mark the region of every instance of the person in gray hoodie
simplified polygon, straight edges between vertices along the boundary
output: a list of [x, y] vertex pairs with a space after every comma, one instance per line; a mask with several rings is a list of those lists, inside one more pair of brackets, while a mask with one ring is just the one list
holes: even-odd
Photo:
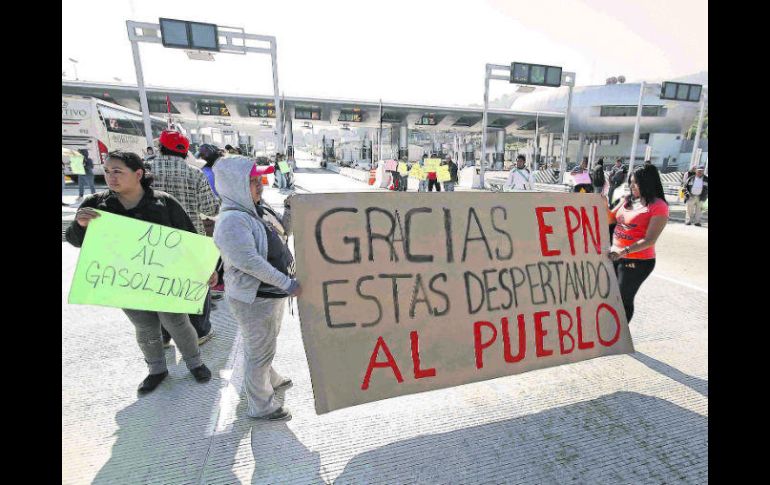
[[290, 275], [294, 262], [286, 244], [288, 231], [274, 212], [260, 200], [263, 189], [261, 179], [266, 167], [257, 167], [253, 160], [240, 156], [231, 156], [218, 161], [213, 168], [217, 191], [223, 203], [214, 230], [214, 242], [219, 249], [224, 263], [225, 297], [232, 314], [238, 322], [243, 336], [245, 364], [245, 383], [248, 406], [247, 414], [253, 418], [271, 420], [291, 420], [291, 412], [275, 401], [275, 390], [292, 386], [291, 380], [283, 377], [271, 367], [276, 350], [276, 342], [285, 308], [286, 298], [300, 295], [299, 283]]

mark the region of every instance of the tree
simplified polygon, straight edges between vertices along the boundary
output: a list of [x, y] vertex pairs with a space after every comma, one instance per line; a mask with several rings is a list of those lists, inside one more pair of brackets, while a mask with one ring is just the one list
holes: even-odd
[[[708, 139], [708, 110], [707, 108], [704, 114], [703, 125], [701, 133], [701, 139]], [[696, 117], [686, 134], [686, 139], [690, 140], [694, 139], [697, 129], [698, 118]]]

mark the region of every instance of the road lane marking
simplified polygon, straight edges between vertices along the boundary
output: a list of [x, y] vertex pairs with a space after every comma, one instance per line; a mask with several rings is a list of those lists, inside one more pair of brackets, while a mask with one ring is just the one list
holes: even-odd
[[653, 274], [652, 276], [671, 282], [693, 289], [704, 293], [708, 294], [708, 290], [695, 285], [690, 284], [682, 281], [661, 275], [657, 274]]

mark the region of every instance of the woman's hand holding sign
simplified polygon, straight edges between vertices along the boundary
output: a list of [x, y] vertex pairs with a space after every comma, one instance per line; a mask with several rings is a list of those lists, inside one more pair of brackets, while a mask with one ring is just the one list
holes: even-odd
[[91, 208], [85, 207], [78, 210], [75, 218], [77, 222], [81, 227], [86, 228], [91, 220], [100, 217], [100, 214], [95, 210]]

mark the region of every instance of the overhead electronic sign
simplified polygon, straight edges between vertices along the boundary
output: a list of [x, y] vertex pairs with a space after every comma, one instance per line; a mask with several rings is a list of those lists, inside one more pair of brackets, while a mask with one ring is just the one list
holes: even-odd
[[702, 85], [694, 84], [671, 82], [662, 82], [660, 97], [661, 99], [696, 102], [700, 101], [702, 89]]
[[433, 126], [437, 124], [435, 114], [433, 113], [427, 113], [423, 115], [422, 115], [419, 120], [414, 124], [418, 125], [422, 125]]
[[321, 120], [321, 108], [317, 107], [303, 107], [297, 106], [295, 109], [295, 113], [294, 118], [298, 120]]
[[363, 114], [360, 108], [356, 108], [349, 110], [342, 110], [338, 119], [338, 121], [343, 122], [362, 122]]
[[561, 86], [562, 71], [562, 67], [513, 62], [511, 66], [510, 83], [542, 86], [557, 87]]
[[259, 118], [275, 118], [276, 116], [275, 106], [274, 103], [256, 103], [248, 105], [249, 116]]
[[220, 51], [217, 25], [208, 23], [194, 22], [164, 18], [159, 19], [161, 38], [164, 47], [211, 51]]

